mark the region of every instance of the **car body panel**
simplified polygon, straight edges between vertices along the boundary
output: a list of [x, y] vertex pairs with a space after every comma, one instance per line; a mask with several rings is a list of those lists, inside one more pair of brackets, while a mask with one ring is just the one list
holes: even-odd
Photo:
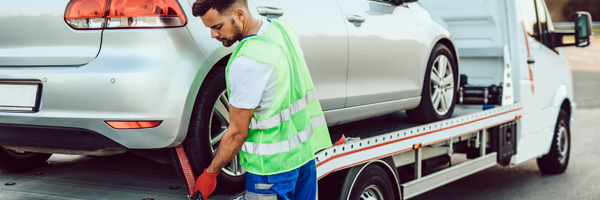
[[349, 51], [349, 60], [347, 85], [348, 95], [346, 107], [362, 105], [395, 100], [419, 96], [418, 89], [418, 72], [422, 56], [429, 56], [420, 54], [422, 46], [418, 42], [419, 35], [416, 23], [408, 6], [397, 6], [390, 3], [362, 0], [338, 0], [344, 16], [355, 15], [366, 19], [361, 23], [345, 22], [348, 31]]
[[[286, 21], [294, 28], [298, 35], [301, 42], [301, 47], [313, 81], [316, 87], [322, 108], [326, 110], [342, 108], [346, 101], [346, 75], [348, 59], [348, 46], [346, 29], [341, 18], [341, 13], [338, 6], [334, 0], [281, 1], [275, 0], [263, 0], [259, 1], [249, 1], [249, 10], [254, 16], [260, 19], [267, 19], [267, 17], [260, 15], [257, 11], [257, 7], [266, 6], [282, 9], [285, 13], [279, 18]], [[210, 30], [206, 28], [199, 17], [190, 17], [188, 27], [192, 36], [203, 52], [209, 52], [209, 59], [214, 63], [227, 55], [231, 54], [237, 45], [227, 48], [222, 46], [221, 42], [211, 38]], [[193, 5], [194, 0], [188, 0], [189, 4]], [[317, 15], [305, 13], [309, 10]]]
[[[204, 55], [194, 47], [188, 32], [185, 28], [155, 30], [108, 30], [104, 32], [104, 41], [102, 50], [96, 59], [85, 65], [78, 67], [22, 67], [0, 68], [0, 79], [20, 80], [25, 79], [43, 80], [42, 104], [39, 113], [16, 113], [4, 112], [0, 113], [0, 123], [11, 124], [22, 124], [82, 128], [100, 133], [128, 148], [161, 148], [175, 146], [185, 138], [193, 104], [200, 85], [195, 79], [199, 72], [200, 64], [206, 61]], [[123, 130], [117, 130], [109, 127], [104, 120], [127, 121], [164, 120], [162, 124], [155, 128]]]
[[[416, 22], [419, 35], [418, 41], [421, 46], [420, 51], [421, 67], [417, 76], [418, 80], [418, 96], [422, 90], [426, 68], [427, 63], [428, 65], [429, 56], [432, 52], [434, 47], [443, 40], [448, 40], [450, 43], [455, 44], [455, 39], [447, 28], [448, 27], [446, 23], [438, 19], [440, 17], [431, 12], [419, 2], [409, 3], [407, 5], [410, 9]], [[459, 61], [457, 46], [453, 44], [453, 47], [447, 47], [457, 55], [454, 60]], [[459, 71], [453, 73], [461, 73], [460, 67], [458, 67]]]
[[[210, 30], [204, 26], [200, 18], [192, 16], [191, 1], [180, 3], [188, 19], [186, 27], [150, 29], [121, 29], [78, 31], [71, 29], [62, 18], [53, 18], [70, 32], [86, 35], [101, 34], [102, 43], [101, 50], [88, 61], [75, 65], [66, 58], [63, 64], [40, 60], [49, 64], [36, 67], [16, 66], [0, 68], [0, 80], [35, 80], [41, 82], [43, 87], [40, 112], [32, 113], [0, 112], [0, 124], [30, 125], [77, 128], [89, 130], [99, 133], [129, 149], [156, 149], [176, 146], [185, 139], [194, 105], [203, 82], [215, 64], [228, 58], [234, 47], [226, 48], [210, 37]], [[284, 15], [280, 17], [290, 23], [298, 33], [304, 54], [319, 97], [325, 111], [329, 125], [343, 123], [385, 114], [399, 110], [410, 109], [418, 106], [420, 90], [414, 90], [415, 85], [421, 87], [426, 60], [437, 41], [445, 38], [451, 40], [449, 32], [424, 14], [425, 10], [421, 9], [422, 16], [409, 13], [419, 19], [414, 26], [417, 30], [405, 31], [416, 38], [416, 42], [407, 42], [408, 36], [395, 44], [406, 44], [419, 50], [410, 55], [420, 55], [410, 63], [420, 63], [411, 67], [412, 73], [421, 73], [410, 78], [414, 83], [396, 88], [395, 99], [346, 108], [347, 79], [349, 66], [348, 23], [336, 1], [332, 0], [319, 1], [315, 0], [293, 2], [287, 1], [263, 0], [249, 2], [252, 14], [261, 19], [267, 18], [258, 14], [256, 6], [268, 6], [284, 9]], [[163, 120], [159, 127], [140, 129], [114, 129], [106, 124], [105, 120], [124, 121], [138, 121]], [[411, 97], [401, 98], [398, 91], [402, 88], [413, 88]], [[395, 9], [407, 10], [415, 4], [409, 2]], [[67, 5], [66, 0], [54, 1]], [[409, 14], [404, 13], [406, 19], [412, 18]], [[398, 73], [404, 70], [390, 69]], [[22, 37], [42, 37], [26, 35]]]
[[81, 65], [92, 61], [98, 53], [100, 48], [102, 30], [89, 30], [81, 31], [72, 29], [64, 22], [64, 13], [69, 0], [31, 0], [27, 1], [4, 1], [0, 10], [0, 27], [2, 27], [2, 31], [0, 31], [0, 66], [56, 66]]

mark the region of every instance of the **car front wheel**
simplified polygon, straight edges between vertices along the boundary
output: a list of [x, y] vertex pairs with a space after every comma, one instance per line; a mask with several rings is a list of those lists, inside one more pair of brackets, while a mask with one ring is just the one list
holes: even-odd
[[425, 74], [423, 87], [421, 95], [421, 101], [418, 107], [411, 110], [407, 110], [407, 113], [414, 122], [428, 123], [451, 118], [456, 103], [455, 96], [458, 84], [458, 68], [454, 57], [450, 50], [443, 44], [437, 44], [434, 48], [428, 62], [427, 69]]

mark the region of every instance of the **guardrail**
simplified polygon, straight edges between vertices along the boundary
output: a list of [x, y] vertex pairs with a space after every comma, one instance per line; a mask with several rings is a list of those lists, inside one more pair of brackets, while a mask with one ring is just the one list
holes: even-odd
[[[557, 22], [553, 24], [555, 28], [565, 29], [569, 28], [573, 29], [575, 24], [573, 23], [575, 22]], [[598, 22], [593, 22], [592, 25], [594, 27], [600, 27], [600, 21], [596, 21]]]

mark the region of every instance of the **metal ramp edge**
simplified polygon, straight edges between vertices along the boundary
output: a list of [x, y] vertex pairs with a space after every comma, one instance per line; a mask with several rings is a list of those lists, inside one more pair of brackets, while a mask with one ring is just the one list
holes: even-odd
[[494, 166], [498, 163], [496, 162], [497, 156], [496, 152], [493, 152], [481, 157], [462, 163], [440, 171], [412, 181], [402, 184], [402, 187], [404, 199], [408, 199], [454, 181], [467, 176]]

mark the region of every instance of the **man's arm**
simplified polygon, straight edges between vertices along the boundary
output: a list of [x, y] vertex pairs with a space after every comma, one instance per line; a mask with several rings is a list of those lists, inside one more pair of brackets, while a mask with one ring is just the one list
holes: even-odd
[[254, 112], [254, 109], [244, 109], [236, 108], [230, 104], [229, 114], [230, 118], [230, 123], [226, 131], [221, 139], [217, 152], [210, 165], [205, 171], [210, 174], [214, 174], [218, 172], [238, 154], [244, 142], [248, 135], [249, 124]]

